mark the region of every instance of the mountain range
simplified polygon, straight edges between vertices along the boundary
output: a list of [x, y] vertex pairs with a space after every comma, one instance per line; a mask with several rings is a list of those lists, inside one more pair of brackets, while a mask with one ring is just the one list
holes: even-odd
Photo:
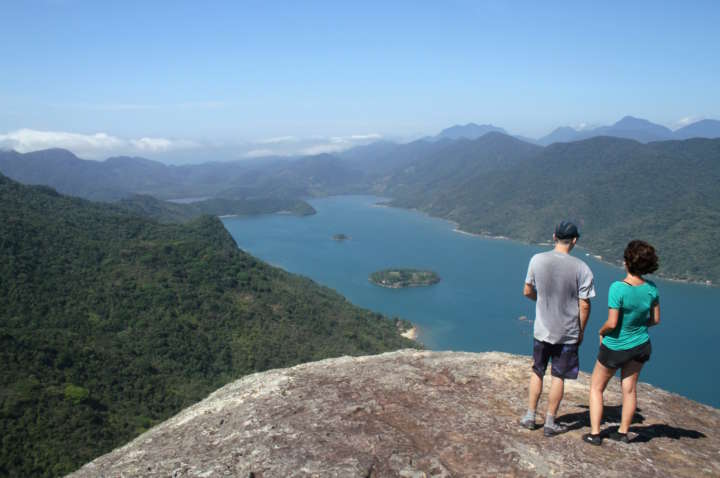
[[[586, 129], [577, 129], [567, 126], [558, 127], [547, 135], [536, 139], [515, 135], [520, 140], [545, 146], [557, 142], [572, 142], [599, 136], [609, 136], [625, 138], [643, 142], [659, 141], [677, 139], [689, 139], [694, 137], [715, 138], [720, 137], [720, 121], [708, 119], [698, 121], [680, 128], [674, 131], [664, 126], [642, 119], [630, 116], [626, 116], [612, 125]], [[490, 132], [496, 132], [508, 134], [505, 129], [489, 124], [480, 125], [473, 123], [462, 125], [457, 125], [444, 129], [437, 136], [426, 138], [427, 140], [452, 139], [476, 139]]]
[[[279, 207], [304, 213], [312, 213], [306, 204], [288, 202], [321, 195], [366, 193], [390, 197], [392, 205], [417, 209], [458, 222], [464, 230], [534, 242], [546, 242], [553, 223], [563, 217], [579, 220], [587, 233], [583, 238], [583, 246], [611, 262], [619, 262], [625, 242], [635, 236], [655, 242], [664, 257], [659, 274], [678, 279], [720, 282], [720, 258], [707, 248], [718, 241], [720, 206], [720, 155], [717, 138], [643, 142], [605, 135], [541, 146], [493, 130], [475, 139], [426, 138], [404, 144], [380, 142], [333, 155], [325, 154], [294, 159], [173, 166], [136, 158], [114, 158], [101, 162], [81, 160], [65, 150], [52, 150], [22, 155], [14, 152], [0, 153], [0, 171], [20, 181], [50, 185], [65, 193], [95, 198], [106, 188], [115, 196], [130, 198], [137, 195], [161, 198], [212, 197], [214, 202], [196, 206], [194, 213], [235, 214], [233, 209], [250, 213], [271, 212]], [[627, 117], [605, 131], [642, 131], [645, 138], [670, 131], [642, 120]], [[178, 217], [178, 206], [152, 204], [146, 197], [141, 208]], [[713, 123], [704, 122], [693, 128], [712, 131]]]
[[[169, 199], [217, 196], [229, 199], [255, 199], [268, 197], [297, 198], [322, 194], [351, 191], [357, 187], [358, 173], [344, 165], [340, 166], [337, 157], [326, 154], [307, 156], [297, 159], [248, 160], [231, 162], [215, 162], [177, 166], [137, 157], [114, 157], [101, 161], [85, 160], [64, 149], [50, 149], [22, 154], [14, 151], [0, 151], [0, 173], [24, 184], [48, 185], [61, 193], [93, 200], [112, 201], [129, 198], [135, 195], [151, 195], [160, 199]], [[225, 214], [234, 214], [229, 209]]]
[[664, 126], [656, 124], [644, 119], [627, 116], [612, 125], [589, 129], [577, 130], [567, 126], [558, 128], [549, 134], [536, 140], [539, 144], [548, 145], [557, 142], [572, 142], [599, 136], [610, 136], [631, 139], [641, 142], [659, 141], [677, 139], [687, 139], [695, 137], [716, 138], [720, 137], [720, 121], [707, 119], [685, 126], [674, 131]]

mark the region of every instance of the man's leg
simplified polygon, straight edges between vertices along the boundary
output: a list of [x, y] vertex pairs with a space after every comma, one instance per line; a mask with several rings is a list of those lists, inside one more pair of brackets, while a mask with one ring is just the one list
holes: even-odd
[[564, 379], [553, 375], [548, 400], [548, 407], [545, 419], [544, 427], [544, 435], [547, 437], [553, 436], [568, 431], [566, 426], [555, 423], [555, 417], [563, 397], [564, 391]]
[[561, 402], [564, 394], [564, 379], [557, 377], [553, 376], [551, 381], [551, 385], [548, 400], [548, 405], [547, 414], [555, 417], [559, 408]]
[[530, 378], [529, 389], [528, 410], [535, 412], [542, 392], [543, 386], [543, 379], [541, 378], [533, 371]]
[[568, 431], [566, 426], [555, 423], [555, 418], [564, 394], [564, 379], [576, 379], [579, 371], [578, 344], [558, 344], [553, 348], [552, 363], [552, 380], [550, 390], [548, 408], [544, 428], [544, 432], [545, 436], [553, 436]]
[[537, 405], [542, 392], [543, 384], [543, 379], [550, 355], [548, 344], [535, 339], [533, 349], [533, 364], [531, 376], [529, 384], [528, 401], [528, 408], [525, 414], [520, 421], [521, 425], [529, 429], [536, 429], [535, 418]]
[[535, 421], [537, 405], [542, 392], [543, 381], [533, 368], [529, 384], [528, 408], [524, 416], [520, 420], [520, 425], [528, 429], [533, 430], [537, 428], [536, 422]]

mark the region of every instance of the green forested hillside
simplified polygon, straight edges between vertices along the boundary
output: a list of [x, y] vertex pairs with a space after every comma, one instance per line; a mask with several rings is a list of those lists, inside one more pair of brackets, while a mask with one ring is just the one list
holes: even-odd
[[[661, 260], [660, 274], [681, 279], [720, 281], [720, 257], [717, 253], [717, 245], [720, 241], [720, 140], [697, 139], [644, 144], [619, 138], [598, 137], [572, 143], [558, 143], [524, 156], [514, 153], [507, 167], [495, 167], [474, 172], [466, 166], [461, 172], [442, 174], [435, 172], [408, 181], [408, 173], [400, 173], [388, 181], [387, 193], [395, 199], [392, 204], [403, 207], [414, 207], [435, 215], [456, 221], [467, 231], [505, 236], [531, 242], [547, 241], [551, 239], [554, 224], [565, 217], [578, 221], [582, 232], [581, 245], [613, 262], [621, 262], [624, 247], [630, 239], [646, 239], [658, 247]], [[416, 164], [415, 172], [432, 167], [442, 170], [444, 164], [454, 164], [454, 155], [448, 152], [446, 157], [430, 165]]]
[[399, 170], [393, 175], [379, 182], [379, 193], [388, 194], [399, 201], [404, 199], [413, 200], [434, 201], [452, 194], [454, 190], [465, 185], [470, 181], [493, 171], [502, 170], [511, 170], [522, 165], [530, 158], [542, 151], [541, 147], [529, 144], [509, 136], [495, 132], [487, 134], [476, 140], [461, 139], [456, 141], [447, 141], [438, 149], [437, 145], [430, 149], [431, 153]]
[[414, 344], [399, 336], [395, 322], [352, 305], [341, 296], [308, 280], [269, 266], [239, 250], [218, 219], [205, 216], [185, 225], [156, 223], [109, 206], [61, 196], [49, 188], [23, 186], [0, 175], [0, 407], [0, 476], [60, 476], [94, 457], [124, 443], [147, 428], [200, 399], [224, 383], [247, 373], [331, 356], [380, 352]]
[[161, 200], [145, 195], [135, 195], [130, 198], [124, 199], [117, 203], [119, 207], [135, 214], [151, 218], [161, 222], [184, 222], [205, 215], [221, 216], [226, 215], [236, 215], [240, 216], [266, 214], [282, 212], [299, 216], [305, 216], [315, 214], [314, 208], [305, 201], [297, 199], [267, 198], [247, 199], [228, 199], [214, 198], [191, 203], [181, 204]]

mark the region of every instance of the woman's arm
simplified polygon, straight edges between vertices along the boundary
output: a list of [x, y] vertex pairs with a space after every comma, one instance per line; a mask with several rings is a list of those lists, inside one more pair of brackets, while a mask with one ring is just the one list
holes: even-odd
[[660, 309], [659, 302], [655, 302], [655, 304], [651, 307], [650, 314], [648, 322], [649, 327], [658, 325], [660, 322]]
[[608, 318], [599, 331], [599, 335], [603, 336], [615, 329], [618, 326], [620, 310], [615, 308], [608, 308]]

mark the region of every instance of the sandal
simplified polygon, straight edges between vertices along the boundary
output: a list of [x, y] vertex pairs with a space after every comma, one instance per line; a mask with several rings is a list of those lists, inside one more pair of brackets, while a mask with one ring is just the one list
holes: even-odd
[[600, 434], [591, 434], [589, 433], [582, 436], [582, 440], [587, 443], [597, 446], [600, 446], [602, 443], [602, 438]]
[[612, 440], [624, 443], [628, 443], [631, 441], [630, 440], [627, 433], [621, 433], [617, 431], [613, 431], [608, 434], [608, 438]]

